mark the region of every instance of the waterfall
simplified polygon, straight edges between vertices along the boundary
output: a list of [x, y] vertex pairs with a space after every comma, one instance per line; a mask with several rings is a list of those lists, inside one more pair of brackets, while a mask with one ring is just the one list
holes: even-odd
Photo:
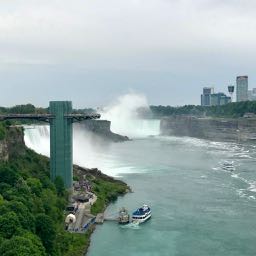
[[[111, 121], [111, 130], [122, 135], [126, 135], [133, 139], [140, 138], [144, 138], [151, 135], [158, 135], [160, 127], [160, 120], [141, 119], [137, 113], [137, 110], [142, 107], [149, 109], [147, 101], [145, 97], [140, 95], [129, 94], [121, 97], [113, 104], [105, 108], [102, 112], [102, 118]], [[112, 160], [106, 161], [106, 157], [107, 153], [115, 148], [111, 142], [108, 142], [83, 128], [83, 126], [75, 125], [73, 127], [73, 161], [74, 163], [82, 166], [91, 168], [96, 167], [102, 169], [106, 174], [114, 175], [120, 171], [118, 170], [114, 171], [110, 164]], [[36, 125], [30, 126], [25, 126], [24, 138], [26, 146], [41, 154], [48, 156], [50, 155], [50, 130], [49, 125]]]
[[42, 154], [46, 156], [50, 156], [50, 129], [48, 125], [27, 125], [25, 126], [24, 127], [24, 138], [26, 146], [34, 150], [38, 153]]
[[160, 120], [150, 119], [143, 119], [138, 115], [138, 110], [143, 108], [148, 111], [150, 111], [148, 102], [145, 96], [143, 95], [131, 93], [121, 96], [114, 102], [105, 107], [101, 113], [102, 119], [106, 119], [111, 121], [111, 130], [116, 133], [127, 136], [131, 138], [146, 137], [152, 135], [159, 135], [160, 131]]

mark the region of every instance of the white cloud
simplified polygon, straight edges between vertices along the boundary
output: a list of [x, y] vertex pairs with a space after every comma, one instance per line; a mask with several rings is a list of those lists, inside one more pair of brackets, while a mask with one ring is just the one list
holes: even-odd
[[213, 50], [242, 51], [246, 48], [254, 46], [256, 41], [256, 22], [253, 11], [256, 6], [255, 1], [240, 0], [242, 1], [196, 0], [112, 0], [107, 1], [101, 0], [77, 0], [72, 2], [65, 0], [58, 1], [46, 0], [32, 0], [22, 1], [2, 1], [0, 15], [0, 43], [2, 60], [11, 58], [19, 60], [28, 59], [45, 60], [42, 62], [59, 62], [75, 60], [83, 63], [92, 62], [103, 59], [104, 64], [104, 56], [110, 57], [120, 64], [119, 58], [125, 58], [148, 55], [155, 53], [177, 57], [178, 55], [195, 51], [201, 54]]
[[[256, 1], [248, 0], [91, 0], [0, 0], [0, 79], [1, 89], [8, 91], [3, 101], [8, 103], [12, 98], [14, 88], [18, 88], [16, 98], [23, 102], [29, 91], [30, 99], [37, 99], [40, 103], [37, 92], [39, 87], [45, 86], [49, 90], [43, 90], [44, 96], [44, 105], [48, 98], [59, 97], [59, 89], [52, 90], [52, 83], [63, 88], [61, 97], [68, 97], [74, 93], [74, 98], [83, 103], [82, 91], [86, 96], [86, 100], [92, 104], [96, 97], [100, 103], [102, 98], [117, 94], [125, 87], [148, 92], [152, 101], [157, 102], [160, 97], [168, 103], [171, 98], [175, 104], [190, 102], [196, 103], [202, 87], [207, 83], [212, 84], [220, 83], [224, 87], [239, 74], [248, 74], [250, 77], [254, 69], [256, 36], [256, 20], [255, 15]], [[192, 89], [184, 96], [182, 86], [188, 86], [197, 90], [192, 93]], [[68, 89], [69, 84], [76, 85], [76, 90]], [[94, 93], [94, 98], [87, 94], [88, 90]], [[173, 96], [167, 95], [166, 90], [171, 91]], [[104, 91], [101, 96], [99, 92]]]

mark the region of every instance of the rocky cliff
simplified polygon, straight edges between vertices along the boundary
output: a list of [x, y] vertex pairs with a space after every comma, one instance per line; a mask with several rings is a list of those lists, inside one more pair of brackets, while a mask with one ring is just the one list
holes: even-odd
[[235, 142], [250, 141], [256, 141], [256, 118], [236, 118], [232, 119], [224, 118], [201, 118], [190, 116], [171, 116], [173, 117], [162, 118], [160, 127], [162, 135], [177, 136], [187, 136], [206, 139], [220, 141], [231, 141]]
[[85, 129], [90, 132], [92, 132], [97, 135], [105, 139], [110, 140], [116, 142], [120, 142], [127, 141], [130, 139], [126, 136], [123, 136], [112, 132], [110, 126], [111, 128], [111, 122], [106, 120], [86, 120], [82, 122], [76, 124], [79, 128], [84, 129]]
[[6, 135], [4, 139], [0, 140], [0, 161], [7, 161], [13, 157], [14, 156], [21, 155], [25, 153], [25, 146], [23, 135], [23, 128], [21, 127], [13, 127], [11, 126], [6, 128]]

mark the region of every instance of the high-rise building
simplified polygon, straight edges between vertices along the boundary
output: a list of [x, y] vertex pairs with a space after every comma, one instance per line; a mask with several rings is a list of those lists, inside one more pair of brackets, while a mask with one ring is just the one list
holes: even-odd
[[220, 98], [219, 105], [224, 105], [229, 103], [232, 102], [232, 98], [225, 95], [221, 95]]
[[203, 89], [203, 93], [201, 96], [201, 106], [215, 106], [224, 105], [231, 102], [231, 97], [229, 97], [225, 94], [221, 92], [217, 93], [214, 93], [214, 88], [212, 87], [204, 87]]
[[248, 100], [252, 101], [256, 101], [256, 88], [251, 89], [253, 90], [248, 90]]
[[248, 76], [238, 76], [236, 79], [236, 92], [237, 102], [243, 101], [247, 101], [248, 99]]
[[224, 105], [231, 102], [231, 97], [229, 97], [225, 94], [221, 92], [217, 93], [215, 93], [210, 95], [210, 104], [211, 106], [215, 106]]
[[203, 94], [201, 94], [201, 106], [209, 106], [211, 105], [211, 101], [210, 100], [211, 94], [215, 93], [214, 92], [214, 88], [212, 87], [204, 87], [203, 90]]

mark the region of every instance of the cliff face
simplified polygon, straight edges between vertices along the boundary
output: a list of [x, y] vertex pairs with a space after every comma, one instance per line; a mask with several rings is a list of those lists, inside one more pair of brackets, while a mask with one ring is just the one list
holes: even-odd
[[8, 161], [9, 156], [8, 151], [8, 147], [6, 141], [7, 140], [1, 140], [0, 143], [0, 161]]
[[25, 153], [25, 146], [23, 134], [23, 131], [21, 127], [9, 127], [8, 126], [7, 131], [5, 138], [2, 140], [0, 140], [0, 161], [7, 161], [13, 157], [14, 156], [21, 155]]
[[90, 132], [92, 132], [97, 135], [103, 138], [111, 141], [118, 142], [128, 141], [130, 139], [126, 136], [123, 136], [112, 132], [110, 128], [111, 124], [111, 122], [106, 120], [86, 120], [82, 122], [76, 124], [79, 128], [84, 129], [85, 129]]
[[256, 119], [250, 118], [238, 118], [234, 119], [216, 118], [200, 118], [189, 116], [173, 116], [161, 120], [161, 125], [160, 127], [162, 135], [177, 136], [187, 136], [206, 139], [220, 141], [231, 141], [235, 142], [256, 140]]

